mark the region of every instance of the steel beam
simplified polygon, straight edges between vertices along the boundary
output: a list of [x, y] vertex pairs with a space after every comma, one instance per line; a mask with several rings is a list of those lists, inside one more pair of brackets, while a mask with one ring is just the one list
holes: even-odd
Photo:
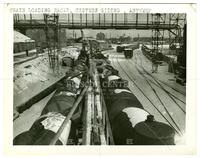
[[[111, 23], [105, 23], [105, 25], [101, 25], [101, 23], [100, 22], [96, 23], [87, 23], [87, 25], [85, 24], [79, 23], [81, 22], [71, 24], [67, 23], [59, 23], [60, 27], [60, 28], [73, 29], [139, 29], [144, 30], [157, 29], [155, 28], [162, 30], [178, 29], [179, 26], [175, 24], [170, 25], [168, 24], [160, 24], [159, 26], [154, 24], [148, 24], [148, 25], [145, 23], [138, 23], [132, 22], [126, 23], [126, 25], [123, 24], [125, 23], [120, 23], [115, 21], [115, 25], [113, 25], [111, 21]], [[45, 28], [45, 24], [43, 23], [38, 24], [36, 23], [32, 23], [32, 25], [25, 23], [19, 22], [14, 25], [14, 29], [23, 28], [27, 28], [25, 29], [32, 28], [39, 29], [43, 29]], [[50, 24], [49, 25], [51, 28], [55, 27], [54, 25]]]

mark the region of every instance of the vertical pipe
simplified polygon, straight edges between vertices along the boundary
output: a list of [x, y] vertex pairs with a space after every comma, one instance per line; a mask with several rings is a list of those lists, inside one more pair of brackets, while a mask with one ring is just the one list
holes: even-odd
[[82, 14], [80, 14], [80, 23], [82, 27]]
[[94, 13], [92, 13], [92, 24], [94, 27]]
[[[154, 27], [152, 30], [152, 49], [154, 52]], [[151, 14], [152, 26], [154, 23], [153, 14]]]
[[[183, 44], [183, 52], [182, 56], [183, 56], [182, 60], [182, 64], [181, 65], [185, 67], [186, 67], [186, 58], [187, 44], [187, 26], [188, 25], [184, 24], [183, 37], [183, 41], [184, 39]], [[186, 71], [185, 72], [186, 74]]]
[[[171, 33], [169, 29], [168, 33], [169, 31], [169, 54], [172, 54], [170, 53], [171, 49], [170, 50], [171, 42]], [[171, 13], [169, 13], [169, 27], [171, 24]]]
[[87, 25], [87, 12], [86, 14], [86, 27]]
[[100, 19], [101, 21], [100, 12], [99, 14], [99, 27], [100, 25]]
[[72, 15], [72, 27], [74, 25], [73, 16], [73, 12]]
[[104, 27], [105, 25], [105, 12], [104, 14]]
[[30, 14], [30, 23], [32, 26], [32, 14]]
[[111, 13], [112, 19], [111, 26], [113, 26], [113, 13]]
[[124, 22], [124, 26], [125, 24], [125, 12], [124, 15], [124, 19], [123, 17], [124, 21], [123, 19]]
[[138, 24], [138, 13], [136, 13], [136, 27]]
[[117, 12], [115, 15], [115, 26], [117, 23]]

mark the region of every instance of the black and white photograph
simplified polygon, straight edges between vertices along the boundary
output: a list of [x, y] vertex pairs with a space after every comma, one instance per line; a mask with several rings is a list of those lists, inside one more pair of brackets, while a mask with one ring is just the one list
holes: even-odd
[[14, 136], [13, 145], [20, 145], [109, 145], [176, 145], [184, 143], [186, 104], [185, 100], [187, 83], [186, 78], [186, 33], [187, 21], [186, 14], [173, 13], [123, 13], [75, 14], [14, 14], [13, 18], [14, 22], [14, 89]]
[[[189, 133], [192, 143], [195, 138], [194, 122], [188, 120], [189, 116], [192, 121], [197, 114], [191, 115], [197, 106], [189, 99], [193, 87], [192, 76], [188, 76], [188, 70], [194, 69], [190, 64], [192, 51], [189, 39], [193, 33], [191, 26], [194, 22], [190, 10], [185, 6], [181, 9], [176, 9], [169, 10], [167, 5], [162, 9], [155, 10], [156, 3], [152, 6], [144, 5], [136, 6], [127, 4], [125, 9], [119, 4], [114, 7], [101, 6], [92, 4], [85, 5], [77, 4], [72, 7], [63, 5], [47, 7], [43, 3], [42, 7], [26, 5], [9, 6], [9, 11], [12, 16], [8, 23], [13, 25], [9, 28], [12, 36], [8, 41], [12, 46], [9, 52], [12, 59], [11, 67], [12, 85], [9, 98], [13, 98], [13, 104], [9, 105], [12, 124], [10, 143], [13, 148], [18, 147], [52, 146], [68, 148], [81, 146], [126, 147], [140, 147], [151, 148], [161, 147], [163, 151], [165, 146], [167, 151], [173, 153], [175, 147], [180, 148], [188, 145]], [[186, 153], [193, 153], [192, 149]], [[178, 3], [175, 7], [179, 8]]]

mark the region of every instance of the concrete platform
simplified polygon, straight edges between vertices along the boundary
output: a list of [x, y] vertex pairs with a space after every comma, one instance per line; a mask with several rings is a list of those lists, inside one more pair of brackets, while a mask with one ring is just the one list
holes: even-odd
[[20, 112], [24, 111], [27, 108], [53, 91], [55, 84], [65, 76], [65, 74], [68, 70], [68, 68], [59, 66], [59, 71], [53, 72], [49, 65], [48, 58], [47, 54], [43, 56], [42, 56], [15, 66], [14, 67], [14, 108], [15, 108]]

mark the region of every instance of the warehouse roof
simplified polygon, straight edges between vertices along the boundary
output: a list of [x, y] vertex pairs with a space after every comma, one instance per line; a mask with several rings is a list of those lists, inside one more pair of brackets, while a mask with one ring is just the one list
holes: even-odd
[[33, 40], [30, 38], [17, 31], [14, 31], [14, 43], [19, 43], [24, 42], [22, 43], [31, 42], [35, 42], [35, 40]]

